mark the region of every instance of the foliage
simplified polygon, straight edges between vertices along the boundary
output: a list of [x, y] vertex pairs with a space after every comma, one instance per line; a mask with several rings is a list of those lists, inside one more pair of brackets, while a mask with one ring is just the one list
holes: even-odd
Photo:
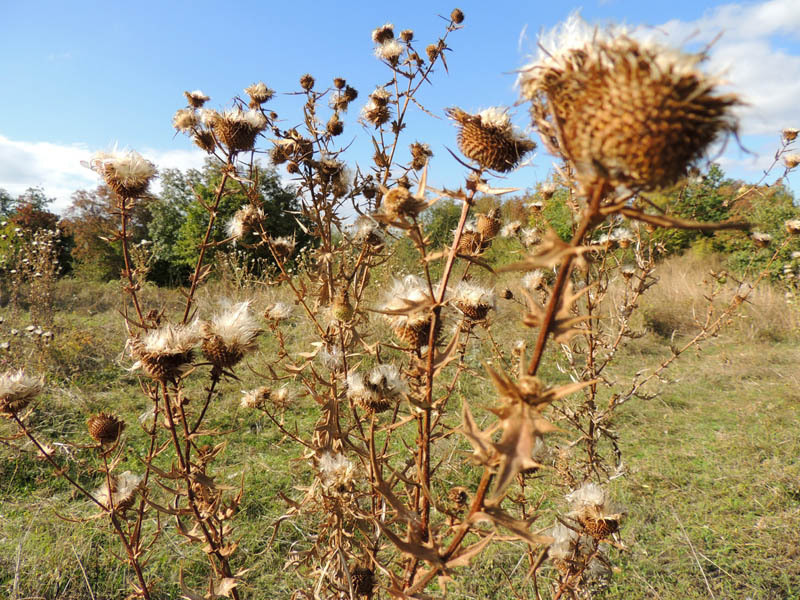
[[[161, 172], [162, 191], [159, 198], [152, 202], [149, 207], [152, 218], [148, 224], [148, 231], [156, 259], [150, 278], [161, 284], [174, 283], [185, 280], [190, 268], [196, 263], [209, 221], [207, 207], [212, 201], [222, 177], [222, 166], [208, 159], [201, 170], [190, 169], [184, 173], [169, 168]], [[283, 186], [277, 174], [272, 170], [257, 166], [254, 171], [255, 185], [247, 192], [238, 181], [227, 180], [225, 192], [216, 211], [217, 215], [209, 242], [219, 242], [227, 238], [225, 227], [236, 212], [249, 202], [254, 201], [264, 212], [264, 226], [269, 235], [295, 237], [299, 246], [305, 245], [309, 237], [298, 227], [293, 211], [297, 211], [298, 203], [294, 193]], [[246, 251], [255, 258], [264, 258], [270, 255], [264, 246]], [[212, 261], [217, 248], [212, 246], [207, 249], [207, 258]]]

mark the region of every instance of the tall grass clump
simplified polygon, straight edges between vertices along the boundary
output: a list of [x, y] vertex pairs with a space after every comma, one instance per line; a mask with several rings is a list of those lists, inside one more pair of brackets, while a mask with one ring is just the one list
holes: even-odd
[[[119, 306], [127, 332], [127, 367], [137, 375], [144, 412], [138, 423], [125, 421], [110, 407], [87, 416], [86, 440], [68, 466], [38, 435], [31, 403], [46, 389], [46, 380], [17, 365], [0, 378], [0, 413], [16, 427], [8, 443], [29, 439], [33, 451], [78, 492], [71, 519], [102, 519], [116, 540], [113, 552], [128, 567], [130, 595], [152, 600], [176, 593], [192, 600], [259, 596], [249, 588], [251, 555], [237, 532], [237, 514], [262, 491], [219, 476], [230, 434], [239, 422], [262, 418], [294, 459], [291, 484], [279, 494], [286, 511], [263, 536], [280, 547], [286, 568], [299, 572], [291, 598], [439, 597], [470, 573], [468, 567], [496, 548], [509, 547], [527, 562], [524, 585], [553, 598], [586, 598], [609, 583], [616, 553], [626, 548], [618, 533], [626, 512], [611, 495], [608, 482], [626, 472], [613, 420], [620, 405], [650, 396], [643, 387], [688, 349], [717, 333], [750, 298], [764, 271], [728, 286], [720, 273], [706, 298], [680, 298], [697, 314], [665, 360], [615, 383], [606, 373], [625, 343], [642, 335], [635, 314], [657, 287], [655, 229], [747, 230], [746, 222], [699, 223], [655, 211], [646, 193], [678, 183], [713, 142], [736, 131], [736, 95], [719, 93], [718, 80], [699, 69], [703, 57], [637, 40], [622, 28], [593, 29], [575, 19], [541, 40], [542, 53], [520, 71], [519, 88], [541, 142], [561, 163], [553, 178], [563, 188], [560, 233], [553, 230], [542, 203], [530, 206], [529, 223], [503, 223], [498, 205], [506, 193], [501, 176], [523, 164], [537, 145], [513, 125], [508, 108], [449, 108], [465, 177], [440, 190], [427, 184], [431, 146], [406, 132], [410, 112], [424, 107], [424, 88], [446, 64], [451, 36], [462, 29], [465, 14], [455, 9], [440, 37], [427, 44], [388, 23], [372, 31], [375, 57], [387, 68], [388, 80], [371, 90], [358, 92], [342, 76], [323, 84], [309, 72], [298, 79], [298, 116], [283, 120], [268, 107], [275, 92], [262, 82], [251, 85], [224, 110], [209, 109], [202, 91], [185, 92], [187, 105], [176, 112], [172, 124], [220, 164], [222, 176], [207, 209], [207, 226], [181, 307], [175, 311], [145, 294], [148, 257], [130, 243], [129, 218], [156, 175], [156, 167], [136, 152], [98, 153], [89, 165], [115, 193], [116, 241], [123, 248], [122, 297]], [[264, 152], [293, 180], [300, 205], [298, 223], [315, 242], [301, 251], [294, 236], [270, 236], [258, 189], [257, 152]], [[222, 245], [269, 250], [272, 276], [260, 283], [237, 254], [219, 255], [229, 282], [204, 288], [212, 273], [206, 252]], [[374, 151], [369, 166], [349, 162], [342, 133], [357, 122], [370, 137]], [[155, 578], [149, 562], [156, 548], [172, 545], [175, 535], [183, 539], [173, 581]], [[455, 204], [452, 234], [432, 236], [426, 210], [442, 199]], [[232, 184], [247, 199], [228, 223], [216, 218]], [[522, 258], [492, 269], [485, 255], [496, 245], [515, 248]], [[395, 250], [407, 251], [412, 273], [395, 271]], [[231, 398], [228, 383], [254, 380], [256, 384]], [[501, 289], [494, 283], [498, 272], [513, 273]]]

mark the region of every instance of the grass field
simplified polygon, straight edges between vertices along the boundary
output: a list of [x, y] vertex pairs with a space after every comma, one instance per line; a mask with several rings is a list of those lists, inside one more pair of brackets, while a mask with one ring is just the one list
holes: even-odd
[[[612, 494], [626, 514], [619, 536], [624, 549], [609, 550], [615, 571], [608, 587], [593, 597], [613, 599], [650, 598], [800, 598], [800, 553], [797, 542], [800, 519], [800, 394], [797, 367], [800, 351], [791, 325], [793, 309], [766, 292], [744, 311], [746, 316], [701, 349], [684, 354], [649, 391], [660, 393], [649, 401], [632, 400], [619, 411], [616, 425], [625, 467], [612, 481]], [[0, 597], [11, 599], [115, 600], [125, 598], [131, 572], [111, 555], [121, 552], [104, 519], [95, 519], [91, 504], [76, 497], [42, 460], [0, 445]], [[80, 282], [62, 281], [54, 327], [55, 338], [46, 352], [31, 356], [31, 368], [45, 367], [56, 373], [30, 420], [67, 465], [88, 456], [85, 417], [100, 410], [113, 410], [128, 423], [125, 469], [138, 469], [137, 440], [145, 438], [137, 424], [147, 410], [135, 376], [123, 370], [131, 361], [122, 354], [126, 334], [116, 308], [116, 285], [88, 286]], [[247, 598], [289, 597], [302, 579], [284, 565], [293, 550], [303, 546], [313, 533], [302, 520], [282, 522], [276, 534], [274, 524], [287, 508], [279, 493], [292, 497], [314, 476], [309, 465], [268, 420], [239, 406], [240, 392], [258, 382], [257, 373], [243, 369], [241, 382], [225, 381], [209, 415], [219, 429], [229, 431], [227, 450], [215, 464], [217, 480], [235, 487], [244, 481], [245, 497], [234, 523], [240, 543], [237, 565], [249, 567], [242, 590]], [[521, 598], [535, 598], [532, 582], [525, 578], [527, 559], [519, 541], [492, 546], [449, 590], [451, 598], [509, 598], [509, 588]], [[146, 568], [157, 581], [158, 598], [179, 598], [179, 571], [184, 570], [187, 584], [201, 581], [208, 563], [164, 521], [164, 538]], [[676, 278], [690, 270], [680, 265], [663, 268], [664, 291], [649, 297], [644, 319], [677, 331], [673, 341], [688, 333], [692, 306], [676, 306], [675, 295], [690, 303], [703, 293], [689, 294]], [[642, 368], [653, 367], [669, 355], [669, 339], [651, 332], [623, 350], [610, 376], [624, 380]], [[468, 446], [459, 435], [447, 449], [456, 458], [447, 464], [454, 481], [478, 481], [480, 474], [466, 459]], [[285, 423], [300, 430], [313, 427], [317, 412], [312, 401], [301, 397], [285, 414]], [[486, 381], [458, 390], [480, 417], [491, 387]], [[535, 498], [540, 484], [552, 483], [552, 470], [527, 480], [525, 492]], [[565, 503], [557, 498], [546, 502], [542, 530], [552, 524], [552, 511], [564, 511]], [[306, 332], [299, 326], [285, 329], [291, 347], [301, 349]], [[146, 293], [167, 306], [179, 298], [153, 288]], [[268, 334], [262, 337], [261, 355], [268, 358], [275, 344]], [[469, 366], [481, 370], [480, 344], [468, 356]], [[83, 473], [80, 482], [91, 489], [99, 485], [97, 476]], [[543, 374], [559, 378], [552, 355]], [[24, 325], [25, 317], [1, 312], [9, 328], [13, 319]], [[0, 436], [7, 437], [14, 431], [9, 422], [0, 423]], [[458, 425], [460, 407], [453, 406], [452, 426]], [[510, 310], [500, 310], [497, 320], [512, 319]], [[257, 304], [267, 304], [266, 294], [257, 291]], [[566, 437], [555, 435], [553, 444], [566, 445]], [[547, 586], [540, 576], [539, 589], [547, 597]]]

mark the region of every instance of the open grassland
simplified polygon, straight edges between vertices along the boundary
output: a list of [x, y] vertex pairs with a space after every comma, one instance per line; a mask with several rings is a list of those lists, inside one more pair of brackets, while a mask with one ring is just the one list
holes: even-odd
[[[611, 491], [626, 513], [620, 534], [621, 548], [608, 550], [615, 570], [609, 586], [595, 598], [800, 598], [800, 556], [797, 543], [800, 520], [800, 409], [796, 308], [785, 303], [782, 292], [763, 288], [724, 333], [680, 357], [648, 391], [659, 394], [648, 401], [633, 399], [619, 411], [616, 426], [625, 468], [612, 480]], [[87, 500], [79, 499], [34, 453], [17, 453], [0, 445], [0, 597], [12, 599], [117, 600], [126, 597], [131, 572], [112, 556], [122, 550]], [[118, 312], [118, 288], [64, 280], [59, 286], [53, 343], [30, 358], [32, 366], [55, 374], [30, 419], [67, 466], [73, 457], [90, 458], [85, 417], [101, 410], [112, 410], [128, 423], [124, 471], [141, 469], [139, 450], [145, 437], [138, 424], [147, 420], [147, 406], [123, 349], [127, 335]], [[312, 466], [266, 417], [239, 406], [240, 391], [259, 384], [258, 365], [266, 365], [277, 344], [267, 332], [251, 370], [241, 370], [241, 381], [224, 380], [208, 420], [227, 434], [227, 447], [215, 464], [216, 483], [246, 489], [234, 526], [247, 567], [245, 598], [289, 598], [299, 575], [284, 567], [292, 552], [307, 546], [314, 532], [300, 520], [278, 522], [299, 489], [313, 480]], [[641, 301], [647, 333], [624, 348], [608, 379], [625, 381], [642, 369], [654, 367], [670, 356], [669, 346], [691, 334], [693, 323], [705, 307], [700, 279], [713, 263], [686, 258], [659, 266], [660, 283]], [[509, 587], [522, 598], [535, 598], [534, 583], [525, 577], [529, 566], [525, 549], [518, 541], [491, 546], [449, 590], [452, 598], [509, 598]], [[208, 568], [203, 556], [176, 533], [173, 523], [162, 515], [163, 542], [147, 566], [156, 575], [158, 598], [179, 598], [181, 571], [189, 586], [200, 587]], [[481, 474], [468, 461], [469, 446], [455, 434], [436, 447], [442, 475], [433, 494], [444, 499], [448, 480], [475, 487]], [[459, 425], [461, 398], [468, 401], [479, 421], [487, 421], [492, 389], [488, 381], [471, 378], [457, 392], [447, 423]], [[282, 415], [288, 430], [309, 431], [319, 411], [308, 397], [299, 397]], [[492, 341], [479, 331], [465, 358], [470, 369], [480, 375], [489, 344], [497, 343], [510, 358], [513, 335]], [[534, 501], [558, 481], [553, 468], [527, 477], [520, 491]], [[494, 319], [516, 335], [531, 335], [519, 326], [517, 301], [505, 301]], [[282, 329], [289, 348], [306, 352], [308, 334], [300, 320]], [[247, 290], [227, 289], [225, 294], [253, 297], [260, 310], [281, 292], [257, 287]], [[565, 381], [559, 356], [552, 353], [541, 374], [547, 381]], [[548, 496], [545, 515], [535, 526], [545, 530], [566, 503]], [[153, 288], [145, 291], [168, 309], [181, 303], [178, 295]], [[89, 490], [99, 486], [99, 477], [74, 472]], [[566, 449], [570, 438], [557, 434], [549, 438], [554, 448]], [[546, 569], [537, 582], [543, 598], [548, 594]], [[13, 430], [7, 422], [0, 424], [0, 436], [9, 436]], [[12, 317], [24, 325], [24, 314]], [[157, 527], [154, 516], [145, 526]]]

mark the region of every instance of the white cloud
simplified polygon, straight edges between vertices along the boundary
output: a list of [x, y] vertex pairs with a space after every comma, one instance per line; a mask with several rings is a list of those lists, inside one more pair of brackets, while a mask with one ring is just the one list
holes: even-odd
[[[47, 196], [56, 198], [50, 209], [56, 212], [63, 212], [70, 204], [71, 195], [77, 190], [95, 188], [100, 182], [98, 176], [80, 163], [88, 161], [93, 153], [85, 144], [74, 144], [70, 145], [12, 140], [0, 134], [0, 187], [6, 190], [13, 195], [18, 195], [30, 187], [41, 186]], [[145, 149], [141, 153], [160, 168], [175, 168], [183, 170], [202, 167], [205, 155], [203, 152], [190, 150], [163, 150]], [[153, 191], [158, 191], [157, 180]]]
[[800, 97], [800, 56], [796, 42], [794, 54], [781, 47], [781, 37], [800, 41], [800, 2], [796, 0], [769, 0], [753, 4], [728, 4], [717, 7], [699, 19], [688, 22], [673, 20], [658, 27], [669, 37], [669, 42], [674, 45], [688, 43], [712, 44], [709, 53], [708, 70], [713, 73], [722, 73], [730, 89], [740, 95], [747, 104], [739, 109], [742, 135], [774, 135], [777, 143], [777, 134], [783, 127], [798, 126], [800, 119], [797, 108]]

